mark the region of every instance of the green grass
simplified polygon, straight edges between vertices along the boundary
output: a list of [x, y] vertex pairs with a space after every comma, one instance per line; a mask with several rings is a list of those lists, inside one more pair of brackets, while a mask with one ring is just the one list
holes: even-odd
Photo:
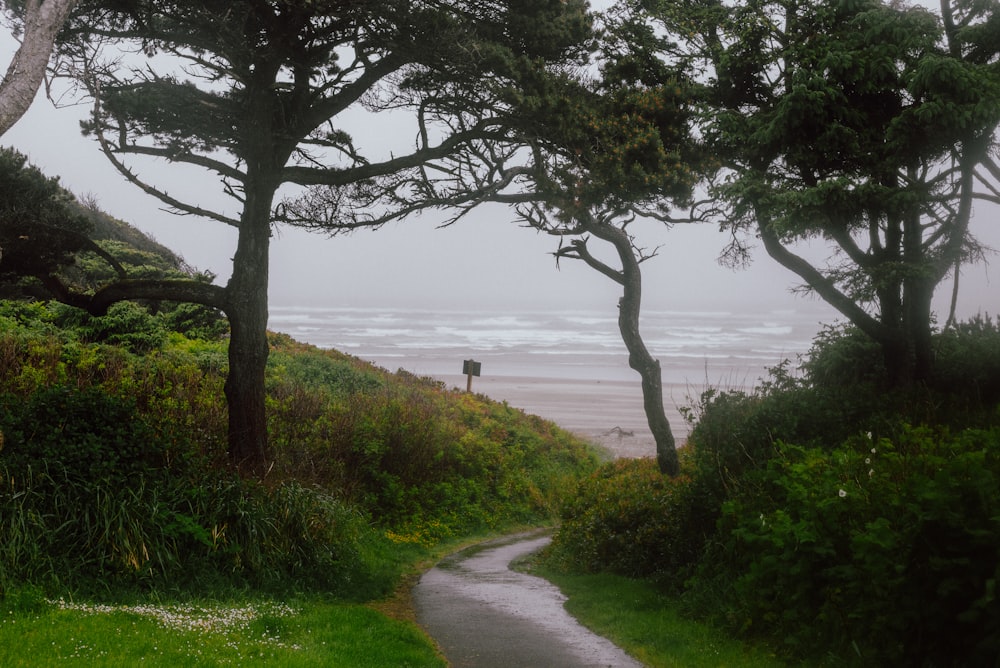
[[541, 566], [532, 566], [531, 572], [555, 583], [567, 597], [566, 609], [584, 625], [611, 640], [647, 666], [658, 668], [774, 668], [788, 665], [766, 649], [750, 646], [730, 638], [718, 629], [681, 616], [676, 601], [658, 591], [650, 583], [613, 575], [569, 575]]
[[168, 604], [132, 606], [67, 606], [56, 603], [38, 603], [29, 610], [4, 609], [0, 614], [0, 666], [62, 666], [115, 667], [133, 665], [178, 667], [214, 665], [378, 667], [390, 666], [441, 667], [445, 665], [425, 636], [411, 624], [394, 621], [364, 606], [315, 600], [282, 603], [258, 601], [172, 605]]

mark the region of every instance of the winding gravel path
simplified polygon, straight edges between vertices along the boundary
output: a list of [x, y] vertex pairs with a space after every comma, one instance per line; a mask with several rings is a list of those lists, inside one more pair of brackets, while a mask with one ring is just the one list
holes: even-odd
[[418, 622], [435, 639], [451, 665], [456, 668], [576, 668], [593, 667], [642, 668], [640, 664], [611, 642], [580, 625], [563, 607], [564, 597], [555, 586], [543, 579], [509, 570], [510, 561], [542, 549], [551, 539], [535, 533], [517, 535], [475, 546], [451, 556], [423, 575], [412, 593]]

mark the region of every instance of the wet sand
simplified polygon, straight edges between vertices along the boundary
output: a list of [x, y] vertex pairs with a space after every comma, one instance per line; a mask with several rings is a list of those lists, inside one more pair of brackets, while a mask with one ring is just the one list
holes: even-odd
[[[615, 457], [655, 457], [655, 443], [648, 427], [643, 407], [640, 382], [543, 378], [522, 376], [473, 377], [472, 390], [544, 418], [607, 449]], [[678, 409], [693, 402], [687, 397], [700, 395], [700, 388], [678, 385], [664, 385], [664, 401], [667, 417], [678, 445], [686, 441], [688, 427]], [[460, 376], [442, 376], [442, 380], [449, 386], [465, 388], [467, 378]]]

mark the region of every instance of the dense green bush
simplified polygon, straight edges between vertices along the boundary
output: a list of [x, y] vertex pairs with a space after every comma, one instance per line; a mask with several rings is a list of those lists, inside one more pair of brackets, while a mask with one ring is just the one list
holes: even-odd
[[165, 454], [150, 428], [136, 416], [134, 400], [112, 396], [94, 388], [79, 389], [59, 385], [38, 390], [25, 400], [11, 395], [0, 395], [0, 433], [4, 434], [3, 446], [0, 450], [0, 463], [13, 470], [26, 470], [43, 462], [52, 475], [69, 480], [82, 482], [106, 478], [126, 483], [134, 476], [162, 468], [165, 462]]
[[146, 353], [161, 348], [167, 340], [167, 331], [160, 320], [152, 315], [143, 307], [131, 302], [119, 302], [109, 308], [107, 315], [101, 316], [92, 316], [83, 311], [69, 307], [60, 307], [61, 316], [57, 323], [61, 327], [74, 329], [81, 341], [91, 343], [104, 343], [121, 346], [137, 354]]
[[370, 368], [365, 368], [346, 357], [333, 352], [325, 355], [311, 354], [308, 348], [292, 350], [277, 350], [269, 357], [268, 364], [271, 368], [273, 377], [282, 377], [284, 381], [292, 385], [303, 386], [308, 389], [321, 389], [333, 397], [348, 397], [357, 393], [371, 392], [385, 385], [385, 378]]
[[210, 341], [216, 341], [227, 335], [229, 331], [228, 320], [217, 310], [203, 305], [187, 303], [168, 304], [161, 304], [157, 314], [166, 330], [181, 334], [190, 339], [198, 339]]
[[926, 384], [901, 390], [886, 388], [879, 347], [854, 328], [828, 327], [817, 337], [798, 374], [791, 373], [787, 362], [770, 370], [770, 376], [751, 391], [707, 391], [686, 411], [692, 428], [690, 439], [696, 481], [720, 501], [755, 483], [755, 472], [761, 470], [775, 453], [775, 444], [780, 441], [818, 448], [832, 448], [851, 435], [862, 432], [893, 438], [902, 423], [964, 425], [990, 423], [1000, 394], [1000, 331], [989, 320], [978, 318], [935, 336], [938, 353], [935, 376]]
[[965, 419], [973, 419], [970, 414], [983, 407], [989, 407], [1000, 403], [1000, 322], [995, 322], [989, 317], [977, 316], [969, 321], [960, 323], [937, 336], [935, 340], [936, 360], [933, 387], [943, 396], [949, 399], [949, 408]]
[[936, 335], [937, 371], [928, 382], [903, 392], [886, 389], [877, 348], [853, 330], [829, 329], [820, 336], [796, 376], [783, 364], [753, 391], [705, 392], [687, 413], [693, 429], [682, 454], [683, 476], [674, 482], [651, 477], [652, 463], [612, 463], [584, 482], [564, 511], [563, 523], [553, 543], [549, 559], [571, 569], [639, 575], [680, 590], [685, 609], [740, 634], [771, 640], [790, 656], [816, 665], [993, 665], [1000, 654], [1000, 601], [996, 594], [1000, 566], [1000, 329], [988, 319], [979, 318]]
[[77, 252], [86, 246], [92, 226], [74, 205], [73, 196], [59, 185], [58, 179], [48, 177], [27, 162], [27, 157], [12, 149], [0, 147], [0, 246], [3, 250], [3, 261], [0, 265], [0, 288], [14, 289], [23, 281], [35, 281], [31, 277], [45, 277], [73, 264]]
[[991, 665], [1000, 651], [1000, 602], [994, 590], [1000, 574], [1000, 429], [963, 431], [957, 434], [923, 428], [905, 430], [896, 441], [859, 436], [830, 451], [782, 444], [761, 478], [761, 490], [753, 495], [739, 495], [726, 503], [718, 534], [719, 544], [692, 584], [696, 600], [699, 587], [722, 588], [710, 598], [713, 606], [725, 605], [724, 618], [737, 629], [776, 638], [797, 656], [816, 656], [817, 650], [839, 665]]
[[580, 484], [572, 498], [563, 507], [560, 530], [546, 556], [550, 563], [584, 573], [609, 572], [632, 577], [651, 577], [678, 587], [682, 584], [700, 553], [709, 526], [698, 526], [697, 509], [692, 507], [697, 501], [687, 474], [673, 479], [661, 475], [652, 459], [635, 460], [619, 460], [606, 464]]

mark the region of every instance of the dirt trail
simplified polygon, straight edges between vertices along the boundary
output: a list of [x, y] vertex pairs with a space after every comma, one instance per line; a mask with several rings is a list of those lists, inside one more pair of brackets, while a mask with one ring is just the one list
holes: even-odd
[[513, 536], [479, 545], [451, 556], [423, 575], [412, 592], [418, 622], [437, 642], [451, 665], [457, 668], [574, 668], [595, 667], [638, 668], [642, 665], [606, 639], [587, 630], [563, 609], [565, 598], [555, 586], [543, 579], [509, 570], [510, 561], [543, 548], [550, 540], [549, 536], [532, 533]]

